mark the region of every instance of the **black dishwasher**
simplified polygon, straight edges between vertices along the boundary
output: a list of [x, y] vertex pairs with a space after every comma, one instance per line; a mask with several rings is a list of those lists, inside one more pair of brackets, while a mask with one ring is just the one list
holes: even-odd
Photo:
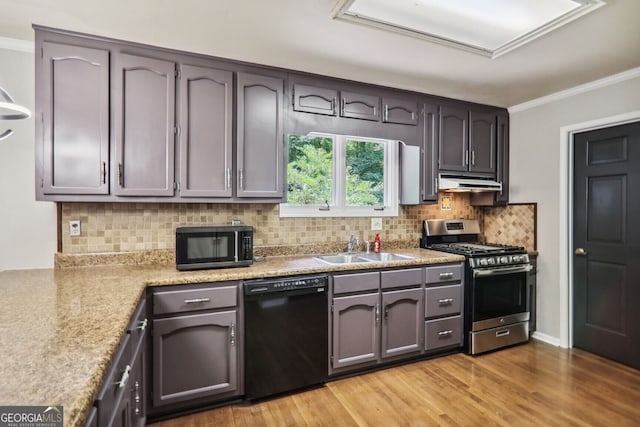
[[328, 279], [327, 275], [309, 275], [302, 276], [253, 280], [244, 282], [245, 329], [245, 399], [252, 400], [324, 383], [328, 374], [328, 308], [327, 301]]

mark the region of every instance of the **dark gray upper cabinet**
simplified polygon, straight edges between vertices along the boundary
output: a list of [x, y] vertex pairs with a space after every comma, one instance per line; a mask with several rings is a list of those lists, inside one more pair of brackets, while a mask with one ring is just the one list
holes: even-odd
[[37, 63], [37, 95], [36, 109], [40, 110], [41, 121], [37, 124], [42, 130], [36, 133], [36, 155], [43, 157], [38, 161], [43, 167], [36, 169], [40, 175], [36, 194], [39, 199], [44, 194], [109, 194], [108, 176], [109, 148], [109, 52], [105, 50], [81, 47], [45, 41], [42, 45], [41, 57]]
[[496, 113], [484, 113], [469, 111], [469, 171], [472, 172], [495, 174], [496, 170]]
[[390, 123], [412, 125], [417, 125], [418, 123], [419, 111], [417, 102], [404, 99], [400, 99], [384, 97], [382, 98], [383, 110], [382, 121], [386, 123]]
[[343, 117], [352, 118], [375, 121], [380, 121], [380, 98], [377, 96], [345, 91], [340, 91], [340, 115]]
[[440, 130], [439, 139], [439, 171], [467, 172], [488, 175], [495, 175], [496, 171], [496, 113], [490, 113], [478, 112], [460, 107], [441, 106], [439, 121]]
[[471, 205], [476, 206], [491, 206], [506, 205], [509, 200], [509, 118], [507, 112], [499, 112], [496, 116], [496, 162], [495, 166], [496, 174], [496, 180], [502, 183], [502, 191], [493, 193], [471, 193], [470, 200]]
[[439, 153], [438, 162], [440, 170], [464, 172], [468, 172], [468, 110], [461, 108], [446, 106], [440, 107], [439, 122]]
[[113, 193], [120, 196], [174, 196], [174, 175], [175, 83], [175, 62], [167, 61], [120, 53], [115, 53], [114, 58], [113, 89], [114, 161], [117, 169]]
[[338, 91], [334, 89], [330, 89], [298, 84], [292, 85], [293, 99], [293, 107], [294, 111], [320, 114], [333, 116], [337, 116], [337, 109]]
[[237, 158], [236, 162], [237, 176], [237, 198], [277, 198], [282, 199], [284, 195], [284, 165], [283, 102], [284, 80], [279, 78], [243, 73], [237, 73], [237, 107], [236, 111], [237, 119]]
[[233, 72], [187, 65], [182, 65], [180, 73], [179, 108], [180, 137], [179, 148], [179, 192], [181, 197], [232, 197], [232, 153], [233, 147], [232, 130], [233, 108]]
[[496, 194], [496, 204], [506, 204], [509, 200], [509, 118], [507, 113], [497, 114], [497, 161], [496, 170], [497, 180], [502, 183], [502, 191]]
[[438, 108], [436, 105], [425, 103], [423, 106], [422, 117], [423, 123], [421, 141], [421, 183], [422, 181], [421, 196], [423, 202], [437, 202], [438, 195], [437, 192], [437, 174], [438, 170], [437, 161], [439, 131]]

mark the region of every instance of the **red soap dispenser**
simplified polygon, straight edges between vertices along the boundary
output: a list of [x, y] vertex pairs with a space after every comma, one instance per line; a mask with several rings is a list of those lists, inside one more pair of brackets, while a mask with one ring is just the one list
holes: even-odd
[[374, 244], [373, 249], [375, 253], [380, 253], [381, 249], [381, 243], [379, 234], [377, 233], [374, 240]]

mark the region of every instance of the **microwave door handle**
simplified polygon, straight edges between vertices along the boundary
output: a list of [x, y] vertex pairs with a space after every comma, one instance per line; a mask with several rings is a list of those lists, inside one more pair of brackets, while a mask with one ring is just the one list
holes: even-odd
[[516, 273], [529, 272], [533, 268], [531, 264], [522, 265], [522, 266], [499, 268], [501, 269], [491, 269], [473, 270], [473, 278], [480, 277], [485, 277], [501, 275]]
[[238, 255], [239, 243], [240, 245], [238, 231], [234, 231], [235, 238], [234, 251], [235, 249], [234, 258], [235, 262], [238, 262], [239, 260]]

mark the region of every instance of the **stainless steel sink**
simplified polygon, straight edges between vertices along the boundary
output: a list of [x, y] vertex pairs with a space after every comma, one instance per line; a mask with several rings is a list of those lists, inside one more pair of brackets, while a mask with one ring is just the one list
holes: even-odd
[[416, 259], [414, 257], [403, 255], [392, 253], [387, 253], [383, 252], [381, 253], [367, 253], [360, 255], [360, 257], [374, 262], [385, 262], [394, 261], [409, 260]]
[[343, 264], [364, 263], [369, 262], [369, 260], [361, 258], [359, 254], [332, 254], [330, 255], [324, 255], [316, 256], [315, 258], [330, 264]]
[[374, 262], [385, 262], [407, 260], [415, 259], [414, 257], [392, 253], [354, 253], [352, 254], [339, 254], [321, 255], [314, 257], [319, 260], [331, 264], [348, 264]]

